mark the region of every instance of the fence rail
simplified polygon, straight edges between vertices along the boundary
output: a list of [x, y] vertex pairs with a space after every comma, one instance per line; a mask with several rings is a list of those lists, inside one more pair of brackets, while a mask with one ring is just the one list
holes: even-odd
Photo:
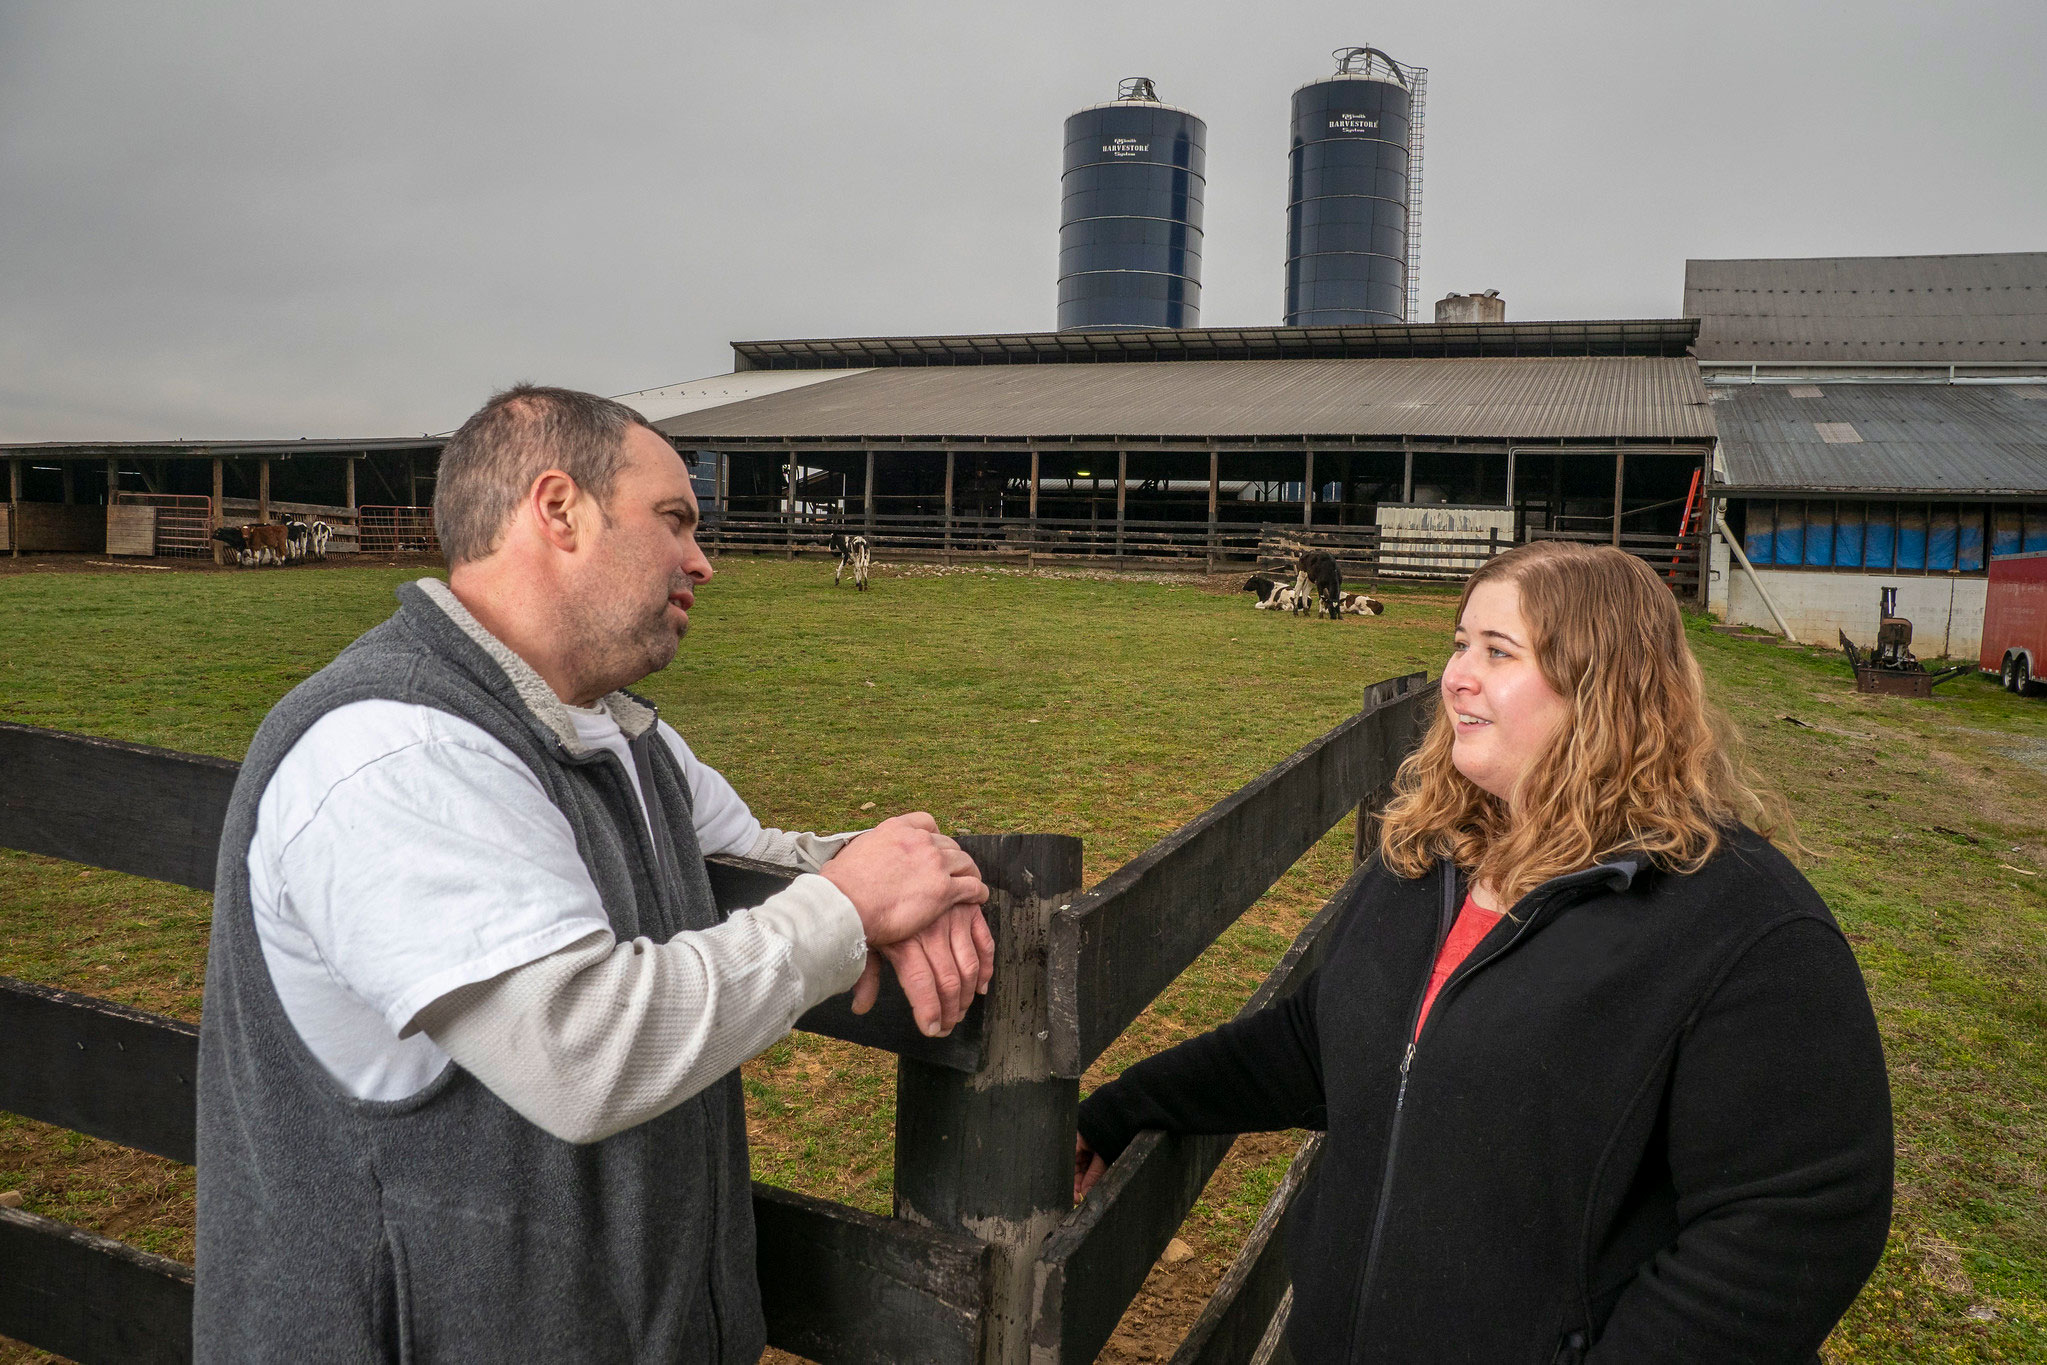
[[[1209, 570], [1254, 565], [1261, 570], [1286, 572], [1302, 549], [1324, 549], [1334, 556], [1346, 581], [1372, 586], [1379, 580], [1460, 582], [1475, 569], [1518, 542], [1496, 528], [1480, 531], [1424, 531], [1368, 526], [1301, 526], [1283, 523], [991, 517], [884, 514], [840, 521], [786, 513], [731, 513], [699, 530], [699, 541], [712, 553], [780, 553], [789, 557], [828, 554], [828, 539], [836, 532], [865, 535], [877, 557], [1029, 563], [1069, 560], [1123, 568], [1179, 567], [1199, 561]], [[1696, 597], [1703, 537], [1624, 533], [1619, 546], [1656, 565], [1673, 587]], [[1611, 533], [1531, 530], [1525, 538], [1611, 543]]]
[[[1373, 809], [1419, 730], [1434, 695], [1416, 674], [1373, 686], [1361, 711], [1082, 894], [1079, 840], [1053, 835], [961, 835], [988, 883], [998, 962], [994, 983], [950, 1040], [924, 1039], [893, 981], [876, 1011], [859, 1018], [830, 1001], [797, 1026], [898, 1054], [895, 1219], [756, 1184], [757, 1265], [771, 1344], [827, 1364], [913, 1359], [947, 1365], [1092, 1361], [1233, 1140], [1142, 1134], [1077, 1209], [1067, 1203], [1079, 1070], [1347, 811]], [[209, 889], [235, 764], [219, 759], [0, 723], [0, 846]], [[188, 1163], [194, 1154], [197, 1033], [190, 1025], [74, 993], [0, 978], [0, 1108]], [[190, 1359], [191, 1269], [36, 1215], [0, 1209], [0, 1333], [89, 1363]], [[1280, 1221], [1301, 1180], [1290, 1176], [1181, 1352], [1188, 1363], [1246, 1365], [1268, 1335], [1286, 1293], [1277, 1253]], [[1267, 1008], [1308, 977], [1363, 884], [1355, 875], [1310, 924], [1244, 1009]], [[720, 907], [755, 904], [794, 875], [789, 868], [707, 859]]]

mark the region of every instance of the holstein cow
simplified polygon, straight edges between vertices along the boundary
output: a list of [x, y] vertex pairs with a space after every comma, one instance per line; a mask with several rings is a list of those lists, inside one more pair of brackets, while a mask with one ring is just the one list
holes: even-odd
[[289, 559], [296, 560], [305, 558], [311, 551], [312, 534], [310, 526], [302, 520], [294, 518], [288, 518], [283, 524], [286, 531], [287, 555]]
[[311, 552], [315, 558], [325, 560], [327, 546], [332, 533], [332, 527], [323, 520], [315, 520], [310, 524], [311, 540]]
[[1262, 608], [1268, 604], [1273, 594], [1283, 586], [1281, 581], [1265, 574], [1254, 574], [1247, 579], [1242, 586], [1242, 591], [1256, 593], [1257, 601], [1254, 605]]
[[223, 526], [213, 529], [210, 539], [221, 543], [227, 553], [238, 564], [245, 562], [248, 550], [244, 528], [239, 526]]
[[1341, 573], [1335, 560], [1328, 552], [1317, 549], [1301, 551], [1296, 560], [1297, 579], [1294, 589], [1296, 596], [1294, 610], [1299, 613], [1309, 610], [1314, 597], [1318, 596], [1330, 619], [1335, 620], [1340, 617]]
[[827, 546], [838, 556], [838, 564], [834, 577], [834, 587], [838, 586], [849, 564], [853, 570], [855, 586], [860, 592], [867, 589], [871, 553], [867, 538], [859, 535], [848, 536], [842, 533], [832, 533]]
[[1290, 612], [1294, 610], [1298, 599], [1294, 588], [1282, 585], [1275, 588], [1264, 600], [1254, 603], [1254, 609]]
[[1384, 612], [1384, 604], [1377, 599], [1361, 594], [1346, 593], [1342, 594], [1340, 601], [1341, 610], [1345, 613], [1366, 616], [1377, 616]]

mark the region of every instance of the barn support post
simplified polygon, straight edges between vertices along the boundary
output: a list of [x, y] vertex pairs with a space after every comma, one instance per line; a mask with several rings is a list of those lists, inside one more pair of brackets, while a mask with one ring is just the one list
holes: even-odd
[[1311, 526], [1315, 499], [1314, 474], [1315, 457], [1313, 449], [1304, 438], [1304, 465], [1302, 525], [1306, 527]]
[[1028, 503], [1027, 551], [1026, 556], [1027, 567], [1035, 568], [1038, 537], [1039, 494], [1041, 468], [1041, 453], [1034, 443], [1029, 446], [1029, 471], [1030, 483]]
[[[224, 525], [224, 461], [216, 456], [212, 461], [212, 482], [211, 503], [209, 517], [210, 529], [216, 529]], [[224, 545], [217, 540], [211, 542], [212, 557], [217, 567], [223, 564]], [[354, 465], [352, 459], [348, 462], [349, 478], [349, 506], [354, 507]]]
[[[258, 491], [258, 521], [267, 523], [270, 519], [271, 479], [271, 461], [266, 457], [259, 460]], [[408, 456], [408, 474], [410, 474], [411, 460]]]
[[865, 465], [863, 485], [863, 518], [866, 529], [871, 533], [874, 527], [876, 511], [875, 490], [876, 452], [870, 448], [865, 453]]
[[1115, 548], [1116, 564], [1119, 569], [1123, 567], [1124, 539], [1124, 527], [1126, 512], [1128, 469], [1128, 451], [1119, 448], [1117, 455], [1118, 461], [1116, 489], [1115, 534]]
[[1613, 503], [1611, 543], [1616, 549], [1621, 545], [1625, 457], [1625, 450], [1616, 450], [1613, 495]]
[[1506, 472], [1504, 501], [1507, 508], [1511, 511], [1515, 508], [1515, 496], [1516, 448], [1510, 444], [1506, 452]]
[[944, 479], [944, 503], [942, 561], [949, 563], [953, 544], [953, 527], [956, 465], [956, 452], [949, 444], [945, 450]]
[[73, 464], [69, 460], [61, 462], [61, 498], [65, 505], [75, 504], [75, 476]]
[[789, 445], [786, 455], [786, 495], [784, 511], [785, 557], [793, 560], [795, 553], [795, 527], [797, 511], [797, 491], [798, 477], [795, 446]]
[[1208, 573], [1215, 573], [1216, 567], [1219, 509], [1219, 445], [1211, 440], [1209, 451], [1208, 521], [1205, 566]]
[[1081, 840], [1070, 836], [1026, 834], [962, 838], [992, 892], [986, 909], [997, 941], [997, 959], [989, 994], [982, 999], [988, 1062], [973, 1075], [903, 1057], [898, 1062], [894, 1209], [898, 1218], [976, 1237], [993, 1249], [980, 1360], [987, 1365], [1024, 1365], [1029, 1360], [1033, 1265], [1040, 1245], [1071, 1209], [1072, 1162], [1079, 1082], [1053, 1076], [1048, 1040], [1051, 1026], [1046, 949], [1050, 916], [1081, 887]]
[[[106, 510], [105, 519], [109, 545], [114, 529], [114, 510], [119, 489], [119, 463], [117, 458], [109, 458], [106, 462]], [[17, 543], [19, 538], [17, 525]]]
[[9, 532], [10, 552], [13, 557], [19, 557], [21, 553], [20, 543], [21, 539], [20, 506], [22, 499], [22, 472], [21, 461], [17, 458], [10, 458], [8, 462], [9, 474]]
[[1403, 464], [1403, 476], [1401, 501], [1405, 504], [1411, 504], [1413, 500], [1414, 462], [1414, 452], [1410, 442], [1404, 438], [1402, 442]]

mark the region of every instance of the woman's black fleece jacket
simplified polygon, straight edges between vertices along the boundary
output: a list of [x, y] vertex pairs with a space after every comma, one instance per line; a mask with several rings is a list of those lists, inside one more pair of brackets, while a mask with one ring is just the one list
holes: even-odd
[[1674, 875], [1625, 859], [1547, 882], [1516, 904], [1445, 983], [1411, 1052], [1408, 1045], [1435, 954], [1465, 893], [1452, 868], [1414, 881], [1377, 867], [1365, 880], [1324, 965], [1290, 998], [1133, 1066], [1082, 1105], [1079, 1128], [1095, 1151], [1112, 1160], [1141, 1129], [1211, 1134], [1303, 1128], [1327, 1131], [1323, 1157], [1284, 1230], [1295, 1296], [1287, 1339], [1299, 1362], [1528, 1362], [1809, 1362], [1880, 1257], [1889, 1223], [1893, 1151], [1888, 1087], [1876, 1024], [1855, 959], [1821, 899], [1782, 855], [1752, 831], [1738, 827], [1697, 874]]

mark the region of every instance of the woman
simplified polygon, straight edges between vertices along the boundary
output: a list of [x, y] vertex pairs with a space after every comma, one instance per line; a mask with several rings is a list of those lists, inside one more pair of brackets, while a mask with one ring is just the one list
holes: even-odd
[[1135, 1065], [1081, 1106], [1076, 1195], [1144, 1128], [1207, 1134], [1305, 1127], [1328, 1132], [1321, 1163], [1285, 1231], [1294, 1295], [1288, 1338], [1298, 1362], [1809, 1362], [1878, 1260], [1888, 1227], [1892, 1164], [1889, 1098], [1877, 1028], [1856, 963], [1823, 902], [1754, 824], [1795, 845], [1714, 733], [1673, 596], [1645, 563], [1615, 550], [1541, 541], [1495, 558], [1467, 582], [1433, 727], [1399, 771], [1375, 866], [1320, 970], [1285, 1002]]

